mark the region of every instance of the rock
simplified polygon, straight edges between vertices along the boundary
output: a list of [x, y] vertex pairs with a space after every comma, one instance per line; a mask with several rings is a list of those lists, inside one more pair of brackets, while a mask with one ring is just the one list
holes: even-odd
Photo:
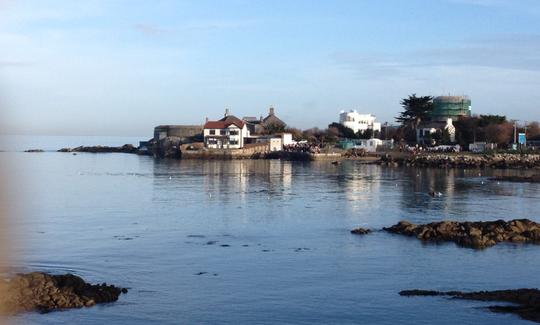
[[74, 148], [63, 148], [57, 151], [59, 152], [76, 152], [99, 153], [131, 153], [135, 154], [139, 151], [136, 147], [130, 144], [126, 144], [120, 147], [100, 146], [101, 145], [95, 146], [81, 146]]
[[364, 235], [368, 234], [372, 232], [370, 229], [358, 228], [351, 230], [352, 235], [353, 234], [360, 235]]
[[25, 150], [24, 152], [29, 153], [41, 153], [45, 151], [41, 149], [27, 149], [29, 150]]
[[453, 291], [445, 292], [426, 290], [406, 290], [399, 293], [400, 295], [409, 297], [414, 296], [446, 296], [458, 299], [483, 301], [504, 302], [515, 304], [510, 306], [489, 306], [488, 309], [494, 312], [507, 313], [511, 313], [519, 315], [523, 319], [540, 323], [540, 290], [536, 289], [525, 289], [505, 290], [489, 291], [469, 292]]
[[0, 298], [0, 314], [14, 314], [31, 311], [48, 312], [60, 309], [88, 307], [96, 304], [112, 302], [116, 301], [121, 293], [127, 293], [127, 289], [116, 287], [112, 285], [92, 285], [86, 282], [81, 278], [72, 274], [58, 275], [53, 275], [37, 272], [26, 274], [20, 274], [6, 280], [0, 280], [0, 289], [4, 294]]
[[[540, 167], [540, 155], [536, 154], [484, 154], [462, 153], [454, 154], [432, 153], [423, 153], [419, 154], [411, 155], [399, 158], [399, 164], [407, 166], [425, 167], [446, 168], [512, 168], [523, 169]], [[394, 158], [382, 156], [380, 162], [392, 162]]]
[[527, 243], [540, 244], [540, 224], [527, 219], [520, 219], [506, 222], [503, 220], [484, 222], [467, 222], [445, 221], [419, 225], [415, 225], [406, 221], [402, 221], [391, 227], [382, 229], [388, 232], [408, 236], [415, 237], [423, 241], [439, 242], [452, 241], [461, 246], [472, 248], [481, 249], [493, 246], [500, 242], [523, 243]]

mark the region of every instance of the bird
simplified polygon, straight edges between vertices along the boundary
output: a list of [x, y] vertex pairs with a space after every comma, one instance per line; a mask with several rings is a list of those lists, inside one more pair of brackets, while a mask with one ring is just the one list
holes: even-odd
[[430, 191], [429, 194], [430, 196], [435, 197], [441, 197], [442, 195], [442, 193], [440, 192]]

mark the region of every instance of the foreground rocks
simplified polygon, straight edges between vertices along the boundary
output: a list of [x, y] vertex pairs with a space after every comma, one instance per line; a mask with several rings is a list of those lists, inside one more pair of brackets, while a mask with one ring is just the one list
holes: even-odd
[[536, 183], [540, 183], [540, 175], [534, 175], [530, 176], [502, 176], [490, 178], [490, 180], [498, 181], [515, 182], [523, 182]]
[[58, 275], [51, 275], [39, 272], [35, 272], [27, 274], [21, 274], [14, 277], [9, 280], [0, 281], [0, 290], [2, 294], [0, 297], [0, 314], [13, 314], [31, 311], [48, 312], [61, 309], [89, 307], [97, 304], [117, 301], [121, 293], [127, 293], [127, 289], [123, 289], [112, 285], [103, 284], [93, 285], [87, 283], [81, 278], [72, 274]]
[[540, 323], [540, 290], [536, 289], [517, 289], [515, 290], [481, 291], [477, 292], [467, 292], [454, 291], [446, 292], [423, 290], [406, 290], [399, 293], [402, 296], [446, 296], [458, 299], [486, 301], [505, 302], [515, 304], [508, 306], [491, 306], [487, 307], [493, 312], [510, 313], [516, 314], [524, 319]]
[[520, 243], [529, 243], [540, 244], [540, 224], [527, 219], [518, 219], [509, 221], [500, 220], [485, 222], [463, 222], [449, 221], [437, 222], [420, 225], [416, 225], [406, 221], [402, 221], [391, 227], [382, 229], [388, 232], [408, 236], [413, 236], [423, 241], [436, 242], [452, 241], [461, 246], [466, 247], [480, 249], [489, 247], [501, 242]]
[[57, 151], [59, 152], [76, 152], [99, 153], [137, 153], [138, 149], [134, 146], [130, 144], [126, 144], [120, 147], [100, 146], [81, 146], [74, 148], [63, 148]]

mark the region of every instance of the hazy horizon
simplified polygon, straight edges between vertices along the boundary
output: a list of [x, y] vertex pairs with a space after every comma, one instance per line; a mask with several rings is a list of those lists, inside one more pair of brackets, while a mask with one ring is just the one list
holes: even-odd
[[338, 119], [339, 111], [352, 109], [376, 115], [379, 122], [393, 123], [400, 109], [400, 99], [414, 93], [421, 95], [470, 95], [474, 114], [499, 114], [523, 121], [540, 120], [540, 31], [540, 1], [485, 0], [337, 1], [332, 3], [243, 1], [154, 2], [110, 1], [73, 2], [69, 1], [0, 1], [0, 104], [3, 115], [0, 128], [2, 134], [151, 136], [153, 127], [162, 124], [202, 124], [206, 118], [219, 119], [227, 107], [238, 117], [266, 115], [271, 104], [275, 107], [277, 115], [290, 126], [301, 128], [324, 127]]

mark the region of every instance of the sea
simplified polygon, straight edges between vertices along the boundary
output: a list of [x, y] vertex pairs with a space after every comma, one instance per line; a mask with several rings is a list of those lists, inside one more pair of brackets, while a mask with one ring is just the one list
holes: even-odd
[[[501, 244], [484, 250], [461, 248], [452, 243], [429, 244], [379, 230], [403, 220], [418, 223], [446, 220], [469, 221], [527, 218], [540, 222], [540, 184], [496, 182], [490, 176], [532, 173], [524, 170], [442, 169], [390, 167], [346, 161], [336, 166], [327, 161], [299, 162], [272, 160], [171, 160], [120, 153], [58, 153], [57, 149], [82, 145], [111, 145], [136, 144], [145, 138], [20, 136], [2, 136], [0, 143], [0, 166], [10, 177], [4, 183], [8, 196], [0, 204], [10, 209], [10, 225], [12, 260], [5, 266], [12, 272], [44, 271], [56, 274], [73, 273], [92, 283], [107, 283], [130, 289], [117, 302], [86, 308], [47, 313], [29, 313], [5, 318], [11, 324], [413, 324], [529, 324], [515, 315], [492, 313], [485, 308], [492, 303], [454, 300], [443, 297], [400, 297], [398, 291], [410, 289], [451, 290], [468, 291], [540, 287], [540, 245]], [[373, 229], [373, 234], [360, 236], [349, 233], [355, 226]], [[24, 153], [25, 149], [45, 149], [43, 153]], [[442, 197], [430, 197], [430, 191], [442, 192]]]

